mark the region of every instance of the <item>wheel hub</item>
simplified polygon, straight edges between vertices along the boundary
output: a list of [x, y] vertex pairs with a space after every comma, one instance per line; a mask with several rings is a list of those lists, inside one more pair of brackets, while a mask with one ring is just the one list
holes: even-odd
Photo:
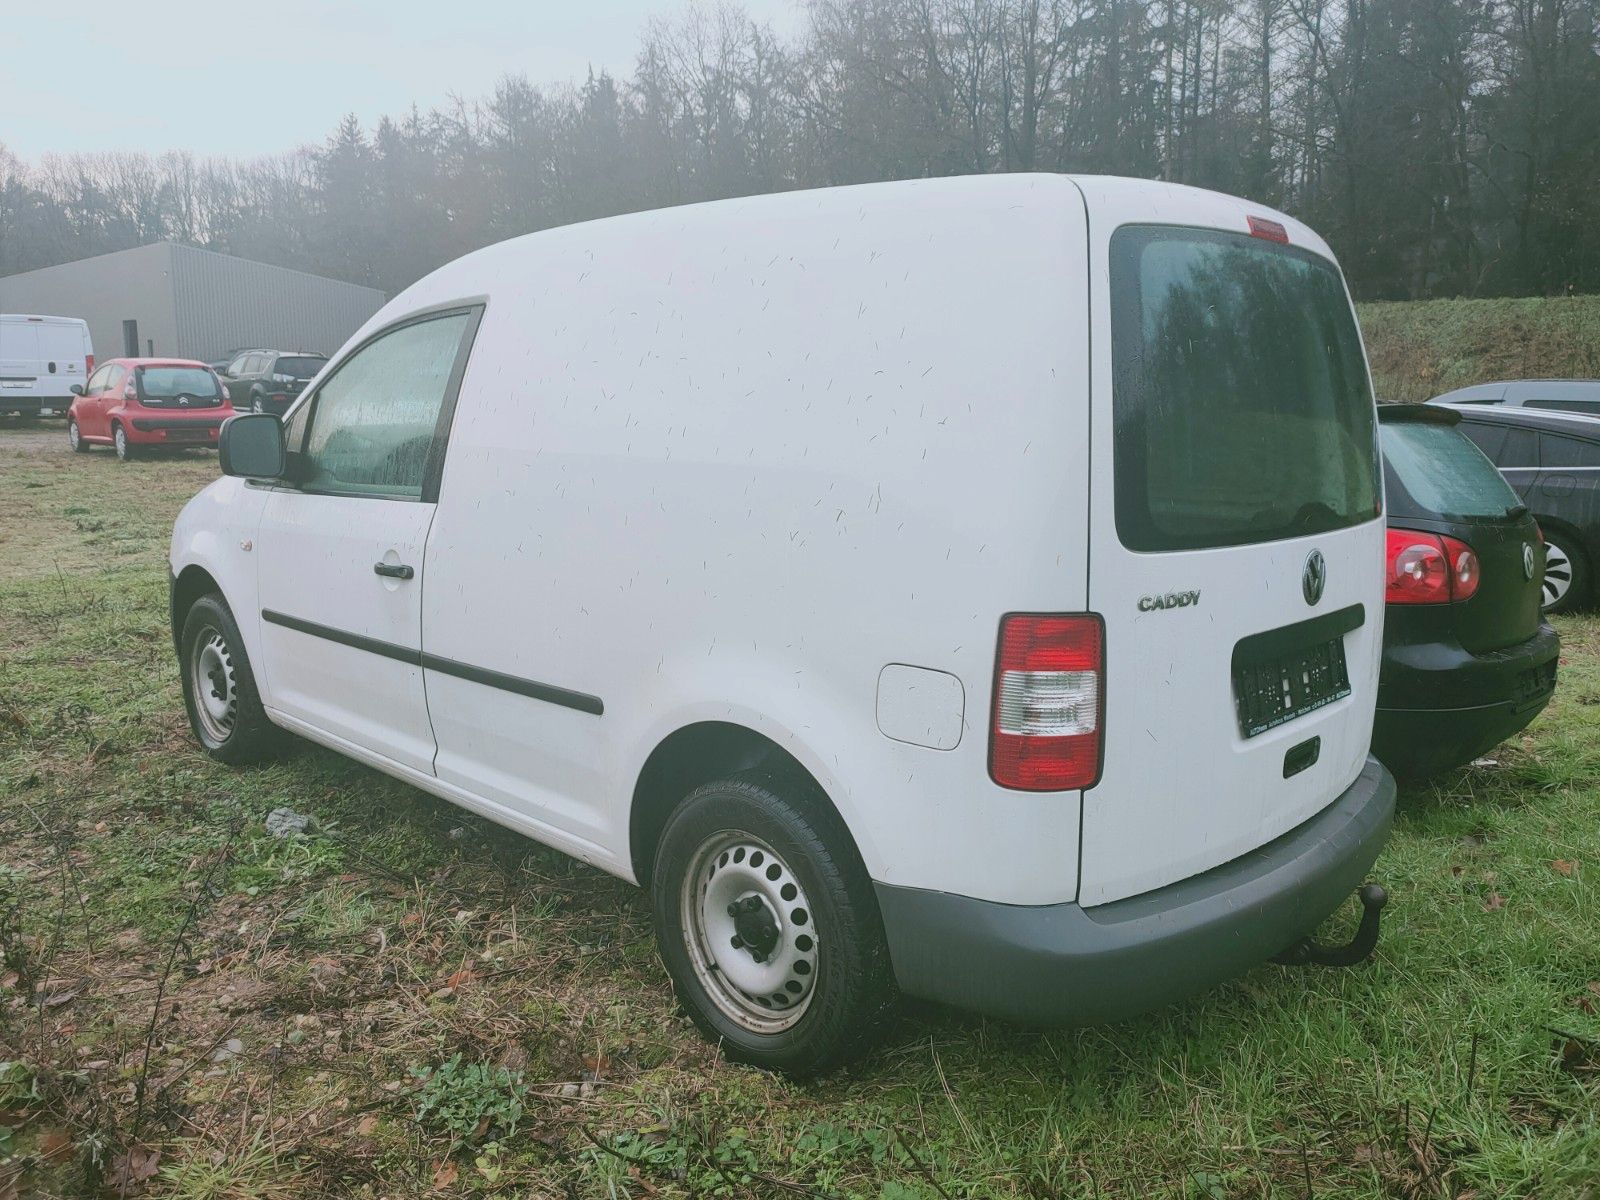
[[818, 963], [817, 937], [809, 902], [794, 872], [767, 844], [741, 831], [723, 831], [708, 838], [696, 853], [682, 883], [680, 911], [689, 956], [697, 979], [722, 1014], [753, 1033], [772, 1034], [794, 1025], [808, 1008], [815, 986]]

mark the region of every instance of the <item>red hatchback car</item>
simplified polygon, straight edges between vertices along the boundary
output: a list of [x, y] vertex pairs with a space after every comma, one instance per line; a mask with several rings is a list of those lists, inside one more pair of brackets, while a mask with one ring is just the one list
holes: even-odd
[[85, 384], [72, 387], [75, 397], [69, 409], [68, 436], [74, 451], [84, 452], [93, 444], [112, 445], [121, 461], [135, 457], [141, 447], [203, 445], [215, 447], [222, 422], [234, 414], [227, 393], [216, 373], [206, 364], [192, 360], [153, 358], [115, 358], [99, 365]]

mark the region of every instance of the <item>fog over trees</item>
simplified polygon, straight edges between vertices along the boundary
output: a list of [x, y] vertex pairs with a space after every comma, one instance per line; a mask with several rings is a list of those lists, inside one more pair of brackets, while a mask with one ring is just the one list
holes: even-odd
[[1303, 217], [1331, 241], [1361, 298], [1600, 292], [1600, 0], [813, 0], [802, 32], [782, 41], [735, 6], [695, 7], [647, 26], [631, 78], [595, 74], [577, 87], [505, 77], [490, 95], [383, 118], [373, 130], [346, 116], [321, 146], [254, 161], [200, 160], [185, 153], [50, 156], [25, 164], [0, 146], [0, 275], [168, 238], [396, 291], [440, 263], [484, 244], [536, 229], [625, 211], [776, 190], [948, 174], [1035, 170], [1113, 173], [1181, 181], [1247, 196]]

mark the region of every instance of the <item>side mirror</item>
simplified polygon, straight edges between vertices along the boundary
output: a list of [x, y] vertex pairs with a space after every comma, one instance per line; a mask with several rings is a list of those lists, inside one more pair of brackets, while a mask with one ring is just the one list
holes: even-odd
[[228, 418], [221, 427], [218, 444], [220, 468], [226, 475], [262, 479], [282, 479], [286, 468], [286, 449], [282, 423], [273, 414], [242, 414]]
[[76, 383], [69, 386], [70, 393], [76, 396], [82, 396], [86, 394], [84, 385]]

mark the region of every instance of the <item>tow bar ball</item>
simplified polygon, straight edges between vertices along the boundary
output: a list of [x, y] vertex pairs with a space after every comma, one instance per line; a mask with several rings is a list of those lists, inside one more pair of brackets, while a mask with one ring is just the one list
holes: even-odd
[[1381, 911], [1388, 901], [1387, 891], [1379, 884], [1369, 883], [1359, 889], [1358, 894], [1363, 910], [1359, 925], [1351, 941], [1343, 946], [1325, 946], [1308, 937], [1301, 940], [1274, 957], [1273, 961], [1282, 965], [1299, 966], [1315, 965], [1333, 967], [1347, 967], [1357, 965], [1370, 957], [1378, 941]]

